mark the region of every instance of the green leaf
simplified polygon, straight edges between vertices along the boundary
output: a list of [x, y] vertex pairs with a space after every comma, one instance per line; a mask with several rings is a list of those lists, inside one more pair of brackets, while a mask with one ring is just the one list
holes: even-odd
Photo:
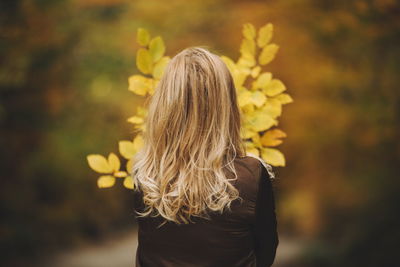
[[150, 41], [149, 48], [149, 52], [151, 56], [153, 63], [157, 62], [160, 58], [161, 59], [165, 52], [165, 46], [163, 41], [161, 37], [159, 36], [157, 36]]
[[101, 155], [97, 154], [92, 154], [87, 156], [87, 160], [90, 167], [97, 172], [102, 173], [110, 173], [113, 171], [106, 158]]
[[143, 46], [147, 46], [150, 40], [150, 36], [149, 32], [145, 29], [141, 28], [139, 28], [137, 32], [137, 43]]
[[152, 61], [152, 57], [147, 49], [143, 48], [139, 48], [137, 52], [136, 63], [137, 66], [140, 71], [145, 74], [151, 74], [152, 70], [152, 66], [153, 62]]
[[265, 46], [259, 56], [259, 64], [264, 65], [265, 65], [272, 61], [274, 58], [279, 48], [276, 44], [270, 44]]
[[261, 48], [262, 48], [267, 44], [269, 43], [272, 37], [273, 33], [273, 25], [270, 23], [267, 24], [259, 29], [259, 32], [257, 41], [257, 45]]

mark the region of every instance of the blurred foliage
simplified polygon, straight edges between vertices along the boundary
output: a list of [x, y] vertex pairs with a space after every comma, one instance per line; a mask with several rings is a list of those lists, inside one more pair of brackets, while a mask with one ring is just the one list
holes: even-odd
[[[237, 92], [239, 106], [244, 118], [242, 137], [246, 143], [247, 152], [262, 157], [267, 162], [274, 166], [285, 166], [285, 157], [279, 150], [272, 148], [282, 143], [281, 138], [286, 137], [286, 133], [277, 128], [269, 129], [279, 124], [277, 119], [282, 113], [282, 105], [294, 102], [289, 94], [283, 93], [286, 89], [285, 85], [278, 79], [273, 79], [271, 72], [262, 72], [262, 66], [271, 62], [278, 50], [278, 45], [270, 43], [273, 33], [273, 26], [269, 23], [259, 29], [258, 34], [253, 24], [247, 23], [243, 25], [243, 38], [240, 49], [241, 56], [236, 63], [227, 56], [221, 56], [232, 74]], [[137, 43], [142, 46], [136, 53], [136, 67], [145, 75], [134, 75], [129, 78], [129, 90], [140, 96], [151, 96], [154, 92], [171, 57], [163, 56], [166, 49], [162, 38], [158, 36], [152, 38], [147, 29], [139, 28], [137, 32]], [[127, 161], [126, 170], [120, 170], [120, 160], [114, 153], [110, 153], [107, 160], [103, 155], [93, 154], [87, 156], [88, 165], [98, 173], [107, 174], [99, 177], [97, 183], [99, 188], [108, 188], [114, 185], [117, 178], [124, 178], [123, 186], [132, 189], [134, 185], [131, 174], [132, 158], [143, 145], [143, 138], [142, 134], [145, 130], [144, 123], [147, 112], [143, 107], [139, 107], [136, 115], [129, 118], [128, 122], [133, 123], [138, 133], [132, 141], [126, 140], [119, 142], [119, 152]], [[259, 53], [257, 58], [258, 49]]]

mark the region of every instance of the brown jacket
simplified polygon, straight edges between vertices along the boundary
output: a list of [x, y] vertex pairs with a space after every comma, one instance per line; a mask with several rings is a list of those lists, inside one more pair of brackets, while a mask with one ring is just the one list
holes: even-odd
[[[136, 267], [251, 267], [262, 267], [271, 266], [274, 261], [276, 251], [279, 241], [277, 231], [277, 225], [274, 199], [271, 181], [268, 172], [259, 160], [253, 157], [248, 156], [235, 159], [235, 165], [239, 178], [233, 182], [244, 202], [233, 201], [231, 212], [226, 212], [222, 214], [211, 213], [211, 220], [195, 218], [195, 223], [177, 225], [171, 221], [157, 228], [163, 220], [158, 217], [137, 217], [139, 227], [138, 238], [138, 248], [136, 254]], [[140, 191], [135, 190], [135, 210], [143, 210], [143, 204]]]

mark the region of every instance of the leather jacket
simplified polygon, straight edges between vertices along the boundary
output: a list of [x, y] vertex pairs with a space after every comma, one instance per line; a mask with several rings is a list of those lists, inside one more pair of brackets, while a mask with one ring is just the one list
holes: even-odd
[[[169, 221], [160, 227], [158, 227], [164, 220], [159, 217], [136, 217], [138, 222], [138, 247], [136, 253], [136, 267], [251, 267], [264, 267], [271, 266], [274, 261], [279, 240], [277, 230], [277, 223], [275, 211], [275, 204], [271, 179], [266, 169], [259, 159], [249, 156], [234, 159], [238, 179], [232, 182], [237, 189], [243, 201], [236, 200], [232, 202], [230, 211], [209, 213], [212, 220], [194, 217], [194, 223], [184, 224], [179, 224]], [[144, 206], [140, 190], [134, 190], [134, 204], [135, 210], [142, 211]]]

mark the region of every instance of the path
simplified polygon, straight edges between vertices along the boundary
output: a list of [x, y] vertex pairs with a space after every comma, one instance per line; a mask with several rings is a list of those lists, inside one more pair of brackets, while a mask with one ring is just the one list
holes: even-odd
[[[134, 231], [126, 235], [109, 240], [102, 243], [82, 248], [78, 248], [68, 251], [61, 252], [53, 258], [47, 261], [43, 266], [50, 267], [134, 267], [135, 256], [137, 245], [137, 230], [132, 230]], [[300, 251], [301, 245], [297, 242], [281, 237], [274, 266], [275, 267], [283, 267], [287, 261], [294, 258]]]

